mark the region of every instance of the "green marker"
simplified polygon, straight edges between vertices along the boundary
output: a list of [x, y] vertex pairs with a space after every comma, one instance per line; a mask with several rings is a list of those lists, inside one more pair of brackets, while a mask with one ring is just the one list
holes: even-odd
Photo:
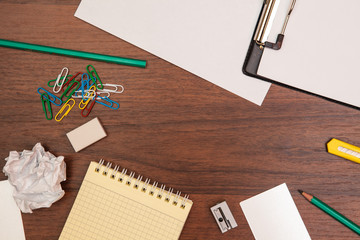
[[322, 210], [347, 227], [359, 235], [360, 235], [360, 226], [356, 224], [335, 210], [323, 202], [319, 199], [309, 194], [302, 191], [303, 190], [298, 190], [304, 197], [314, 205]]
[[75, 50], [71, 50], [60, 48], [45, 46], [27, 43], [12, 41], [0, 39], [0, 46], [5, 47], [18, 49], [25, 50], [29, 50], [53, 54], [63, 55], [72, 57], [81, 58], [106, 62], [119, 64], [124, 65], [145, 68], [146, 66], [146, 61], [142, 60], [126, 58], [119, 57], [117, 56], [105, 55], [94, 53], [79, 51]]

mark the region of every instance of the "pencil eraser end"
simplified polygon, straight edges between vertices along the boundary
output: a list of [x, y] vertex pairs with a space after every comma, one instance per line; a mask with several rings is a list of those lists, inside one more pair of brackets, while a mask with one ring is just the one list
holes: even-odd
[[98, 118], [97, 117], [93, 119], [82, 125], [78, 127], [66, 134], [69, 140], [75, 151], [76, 152], [78, 152], [83, 149], [94, 143], [107, 136], [107, 135], [100, 122]]

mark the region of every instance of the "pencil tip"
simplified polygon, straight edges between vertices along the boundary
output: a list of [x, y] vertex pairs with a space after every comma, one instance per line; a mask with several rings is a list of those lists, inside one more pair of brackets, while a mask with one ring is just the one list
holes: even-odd
[[303, 192], [303, 191], [299, 189], [298, 191], [301, 195]]

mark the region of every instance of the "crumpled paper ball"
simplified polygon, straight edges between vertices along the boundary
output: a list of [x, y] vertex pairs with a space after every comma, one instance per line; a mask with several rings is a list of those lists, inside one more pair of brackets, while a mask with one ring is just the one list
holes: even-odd
[[33, 148], [32, 151], [24, 150], [23, 152], [11, 151], [8, 157], [4, 160], [8, 161], [2, 170], [8, 178], [10, 184], [14, 186], [13, 196], [18, 206], [23, 213], [32, 213], [32, 210], [44, 207], [50, 207], [55, 202], [62, 198], [65, 193], [62, 189], [60, 183], [61, 182], [66, 180], [66, 165], [62, 156], [57, 157], [50, 153], [45, 151], [41, 144], [37, 143]]

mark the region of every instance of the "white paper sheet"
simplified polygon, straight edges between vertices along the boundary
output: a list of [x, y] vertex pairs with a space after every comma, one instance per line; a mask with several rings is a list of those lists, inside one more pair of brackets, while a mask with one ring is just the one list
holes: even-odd
[[3, 181], [0, 181], [0, 239], [13, 240], [25, 240], [25, 238], [22, 219], [20, 211], [12, 195], [13, 188], [7, 180]]
[[[243, 74], [242, 68], [249, 45], [263, 2], [262, 0], [153, 0], [82, 0], [75, 14], [79, 18], [174, 64], [227, 90], [259, 105], [262, 103], [270, 86], [267, 82], [248, 77]], [[114, 49], [114, 54], [120, 55], [122, 54]]]
[[[339, 101], [355, 106], [360, 107], [360, 98], [358, 93], [360, 88], [359, 73], [359, 61], [360, 49], [355, 43], [360, 36], [360, 31], [358, 25], [360, 18], [359, 10], [360, 6], [360, 0], [335, 1], [317, 0], [304, 0], [297, 1], [288, 23], [283, 44], [281, 49], [277, 51], [266, 49], [263, 54], [261, 64], [257, 73], [279, 82]], [[288, 3], [281, 2], [280, 6]]]
[[285, 183], [241, 202], [240, 205], [250, 226], [253, 234], [256, 240], [302, 240], [307, 240], [311, 239], [303, 222], [289, 191]]

